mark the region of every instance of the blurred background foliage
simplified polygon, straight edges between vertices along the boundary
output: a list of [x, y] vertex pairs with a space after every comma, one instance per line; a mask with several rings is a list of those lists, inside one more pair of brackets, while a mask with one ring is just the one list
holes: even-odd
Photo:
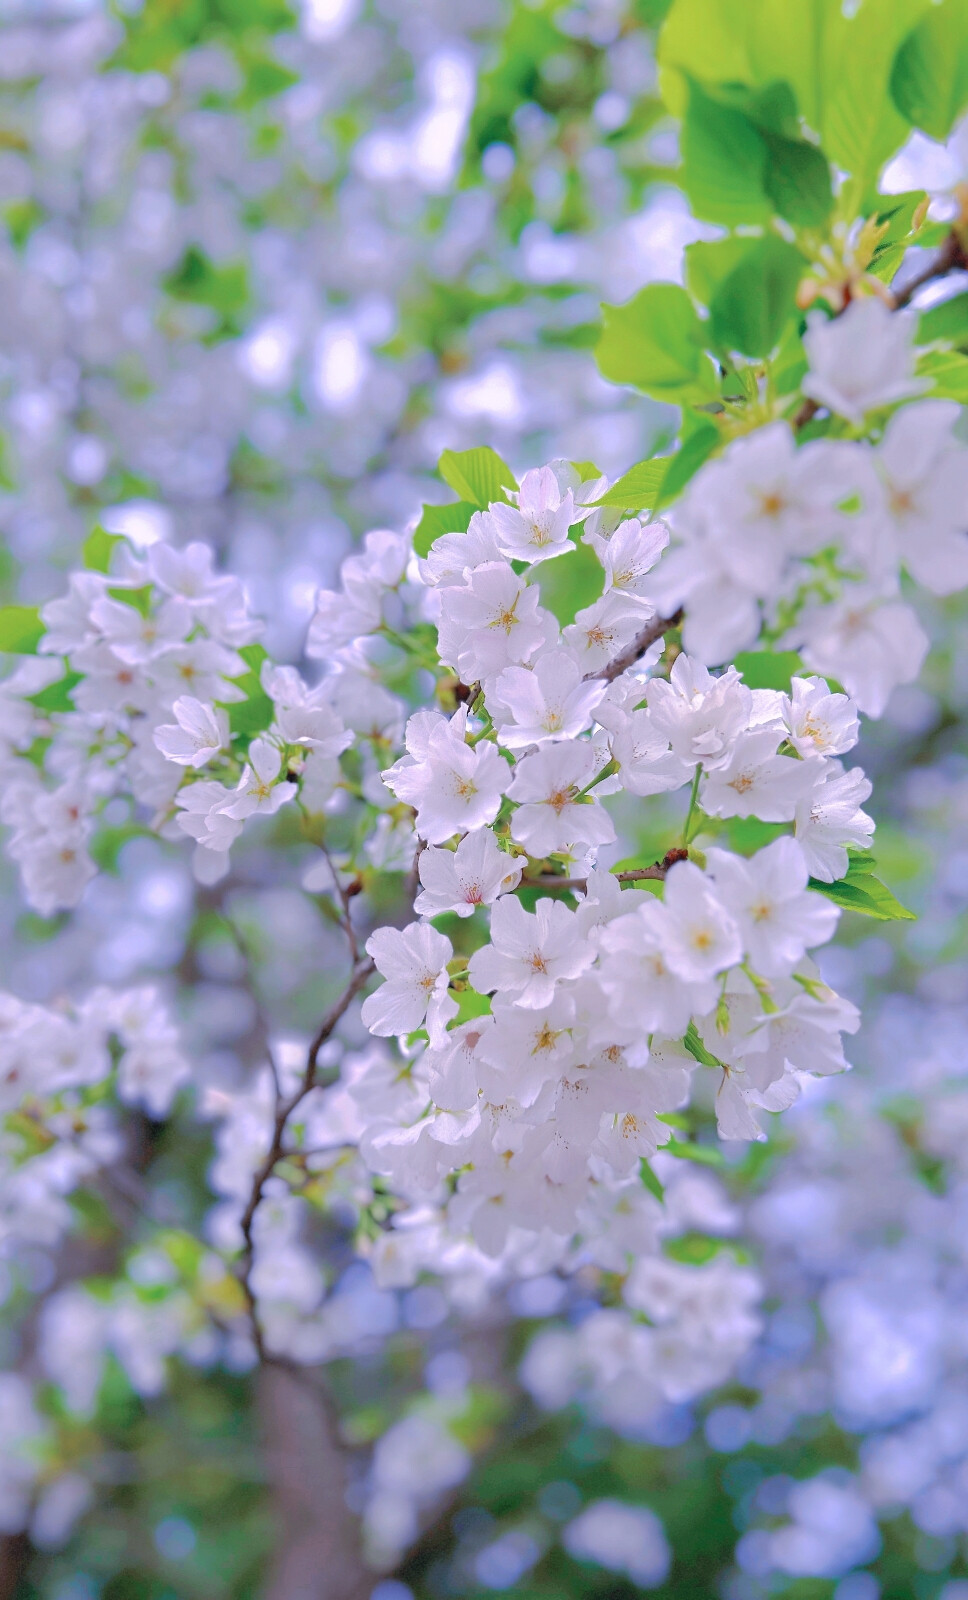
[[[0, 386], [5, 437], [0, 486], [4, 595], [35, 603], [57, 589], [90, 529], [164, 527], [216, 541], [271, 622], [269, 649], [295, 655], [317, 584], [329, 582], [352, 540], [370, 525], [397, 525], [450, 493], [433, 471], [440, 449], [489, 442], [517, 466], [561, 454], [619, 472], [670, 437], [673, 409], [603, 382], [589, 354], [600, 328], [598, 305], [680, 272], [683, 245], [708, 235], [674, 188], [678, 135], [657, 94], [654, 43], [665, 0], [304, 0], [116, 0], [5, 0], [0, 6]], [[581, 1283], [562, 1301], [519, 1294], [454, 1429], [478, 1464], [392, 1578], [374, 1585], [378, 1600], [509, 1594], [528, 1600], [643, 1593], [626, 1577], [567, 1555], [559, 1531], [586, 1504], [607, 1498], [650, 1507], [662, 1520], [674, 1559], [657, 1599], [965, 1600], [965, 1538], [936, 1514], [888, 1501], [873, 1545], [823, 1579], [777, 1570], [763, 1541], [786, 1517], [791, 1483], [825, 1473], [851, 1484], [871, 1435], [905, 1417], [904, 1404], [854, 1423], [842, 1392], [818, 1378], [810, 1399], [783, 1390], [789, 1373], [824, 1369], [829, 1340], [816, 1301], [826, 1283], [898, 1244], [921, 1258], [934, 1237], [956, 1315], [963, 1180], [957, 1151], [942, 1150], [917, 1095], [958, 1072], [964, 1022], [968, 895], [964, 605], [923, 606], [936, 644], [923, 684], [899, 693], [886, 720], [866, 731], [863, 757], [879, 797], [877, 857], [885, 878], [921, 916], [914, 930], [844, 917], [835, 981], [868, 1012], [851, 1085], [818, 1092], [781, 1138], [720, 1173], [749, 1216], [770, 1285], [768, 1333], [735, 1385], [703, 1406], [666, 1409], [648, 1437], [622, 1438], [576, 1406], [545, 1414], [514, 1381], [528, 1338], [551, 1317], [581, 1312]], [[259, 1594], [274, 1537], [258, 1403], [247, 1378], [178, 1367], [164, 1396], [146, 1402], [113, 1370], [89, 1438], [65, 1436], [64, 1449], [96, 1458], [97, 1500], [64, 1548], [28, 1553], [5, 1540], [0, 1595], [35, 1600], [243, 1600]], [[195, 961], [197, 1010], [216, 1051], [242, 958], [215, 906], [192, 913], [154, 843], [122, 840], [116, 877], [75, 925], [40, 923], [7, 894], [0, 914], [11, 989], [40, 994], [75, 981], [98, 946], [103, 979]], [[395, 1335], [332, 1369], [347, 1445], [361, 1452], [418, 1401], [431, 1360], [454, 1346], [453, 1322], [414, 1290]], [[315, 1015], [328, 930], [307, 911], [296, 929], [270, 914], [271, 862], [254, 863], [234, 911], [268, 1013], [293, 1025]], [[185, 1124], [163, 1135], [152, 1165], [188, 1228], [200, 1218], [208, 1144]], [[791, 1244], [759, 1204], [779, 1172], [819, 1230], [838, 1234], [839, 1250], [790, 1267]], [[958, 1354], [936, 1360], [934, 1408], [963, 1403]], [[881, 1211], [850, 1225], [858, 1185], [888, 1191]], [[904, 1062], [932, 1039], [939, 1065], [905, 1081]], [[699, 1234], [675, 1243], [700, 1260], [718, 1244]], [[882, 1359], [917, 1366], [919, 1351], [900, 1343]], [[645, 860], [658, 850], [653, 834], [637, 840]], [[917, 1295], [916, 1273], [896, 1292]]]

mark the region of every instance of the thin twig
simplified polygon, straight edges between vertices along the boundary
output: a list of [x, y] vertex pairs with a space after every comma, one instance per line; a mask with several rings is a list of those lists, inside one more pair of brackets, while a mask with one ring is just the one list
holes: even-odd
[[936, 254], [933, 260], [923, 271], [908, 282], [903, 289], [894, 293], [894, 310], [900, 310], [907, 307], [919, 289], [928, 283], [942, 277], [955, 270], [964, 269], [968, 264], [963, 244], [957, 233], [952, 230]]
[[347, 936], [352, 961], [355, 965], [359, 959], [359, 951], [356, 933], [352, 921], [350, 896], [340, 880], [339, 873], [324, 842], [321, 840], [319, 847], [326, 861], [334, 881], [335, 890], [342, 907], [342, 914], [340, 924]]
[[[945, 276], [951, 272], [968, 267], [968, 258], [961, 240], [956, 232], [952, 230], [929, 264], [900, 290], [893, 292], [893, 311], [905, 309], [919, 290], [927, 284]], [[808, 397], [801, 404], [791, 420], [794, 431], [800, 431], [815, 417], [821, 408], [819, 402]], [[834, 313], [841, 316], [851, 302], [849, 296], [840, 311]]]
[[269, 1149], [253, 1177], [249, 1198], [240, 1223], [243, 1240], [243, 1249], [238, 1271], [238, 1277], [246, 1299], [254, 1343], [261, 1361], [268, 1359], [251, 1283], [254, 1254], [253, 1226], [255, 1215], [263, 1198], [265, 1187], [285, 1153], [284, 1146], [285, 1134], [289, 1118], [317, 1084], [316, 1074], [319, 1054], [356, 995], [376, 970], [374, 962], [369, 959], [357, 964], [344, 991], [324, 1018], [309, 1046], [305, 1066], [298, 1086], [287, 1098], [277, 1100]]
[[680, 606], [669, 618], [655, 617], [635, 636], [631, 643], [604, 667], [594, 672], [586, 673], [584, 681], [604, 680], [611, 683], [644, 655], [653, 644], [682, 621], [683, 611]]
[[[688, 850], [678, 847], [668, 850], [663, 859], [646, 868], [625, 870], [612, 874], [619, 883], [630, 883], [647, 880], [658, 881], [664, 880], [669, 870], [676, 862], [688, 859]], [[584, 891], [587, 887], [587, 877], [561, 877], [542, 874], [532, 878], [525, 877], [521, 881], [521, 887], [539, 887], [564, 891], [569, 890]]]

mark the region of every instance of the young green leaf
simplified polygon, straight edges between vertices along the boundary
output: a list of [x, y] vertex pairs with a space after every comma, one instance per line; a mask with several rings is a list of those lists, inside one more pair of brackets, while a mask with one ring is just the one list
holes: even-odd
[[936, 398], [947, 398], [956, 400], [960, 403], [968, 403], [968, 357], [956, 351], [932, 350], [923, 354], [918, 360], [916, 370], [919, 376], [930, 378], [932, 383], [931, 395]]
[[693, 425], [688, 430], [684, 422], [681, 448], [670, 457], [668, 467], [663, 477], [658, 503], [660, 508], [674, 500], [689, 481], [719, 445], [720, 435], [716, 425], [707, 418], [701, 415], [693, 420]]
[[764, 171], [764, 189], [780, 216], [799, 227], [819, 227], [825, 222], [833, 207], [834, 198], [829, 164], [820, 149], [802, 139], [793, 139], [762, 131], [767, 148], [767, 159]]
[[968, 293], [962, 293], [941, 302], [920, 315], [917, 338], [919, 344], [927, 344], [945, 340], [960, 347], [968, 346]]
[[682, 1142], [673, 1137], [662, 1147], [667, 1153], [677, 1158], [712, 1167], [722, 1168], [725, 1163], [721, 1151], [714, 1146], [692, 1142]]
[[659, 457], [638, 463], [619, 479], [595, 504], [627, 508], [631, 510], [653, 509], [658, 502], [661, 486], [671, 458]]
[[110, 534], [97, 523], [82, 546], [82, 557], [84, 565], [87, 569], [107, 574], [109, 571], [113, 550], [120, 541], [120, 536]]
[[487, 446], [459, 452], [444, 450], [437, 465], [440, 475], [463, 501], [471, 503], [474, 508], [485, 509], [491, 502], [506, 500], [505, 489], [516, 487], [516, 481], [511, 470], [498, 454]]
[[764, 187], [767, 152], [766, 139], [743, 113], [709, 96], [695, 81], [690, 81], [688, 108], [682, 130], [682, 184], [698, 217], [729, 226], [768, 222], [772, 208]]
[[459, 501], [445, 505], [423, 504], [421, 517], [413, 536], [414, 550], [419, 557], [426, 557], [433, 543], [445, 533], [466, 531], [472, 516], [480, 507], [468, 501]]
[[21, 654], [34, 654], [45, 630], [38, 608], [13, 604], [0, 607], [0, 651]]
[[863, 853], [852, 853], [848, 873], [845, 878], [830, 884], [811, 878], [809, 886], [842, 907], [882, 921], [905, 920], [916, 920], [916, 915], [901, 904], [887, 887], [873, 875], [874, 860]]
[[632, 300], [621, 306], [603, 305], [604, 329], [597, 348], [597, 362], [604, 376], [614, 382], [634, 385], [654, 397], [678, 403], [689, 400], [713, 399], [718, 393], [714, 370], [704, 350], [705, 330], [685, 289], [673, 284], [651, 284], [639, 292]]
[[754, 245], [715, 289], [709, 307], [713, 340], [720, 347], [754, 357], [768, 355], [777, 344], [786, 322], [798, 314], [794, 295], [806, 264], [798, 249], [773, 234], [767, 234]]
[[665, 1191], [664, 1186], [655, 1173], [647, 1159], [643, 1157], [640, 1161], [640, 1177], [643, 1185], [660, 1203], [664, 1201]]
[[244, 674], [233, 680], [246, 696], [245, 700], [230, 703], [227, 708], [230, 727], [233, 734], [240, 734], [251, 737], [269, 727], [274, 714], [273, 703], [262, 688], [260, 674], [262, 663], [268, 658], [265, 649], [260, 643], [241, 647], [239, 653], [246, 662], [249, 670]]
[[805, 674], [807, 669], [798, 653], [793, 651], [755, 651], [741, 653], [734, 658], [737, 669], [742, 675], [745, 683], [752, 689], [770, 689], [789, 692], [792, 676]]
[[932, 5], [901, 45], [895, 58], [890, 79], [890, 90], [895, 105], [906, 119], [938, 142], [946, 141], [956, 120], [968, 102], [968, 0], [944, 0], [941, 4]]

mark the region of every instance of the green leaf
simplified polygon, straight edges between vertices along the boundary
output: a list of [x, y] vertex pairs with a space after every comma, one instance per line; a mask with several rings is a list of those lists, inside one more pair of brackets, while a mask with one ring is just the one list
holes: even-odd
[[665, 1191], [664, 1186], [652, 1168], [648, 1160], [643, 1157], [640, 1161], [640, 1178], [643, 1185], [660, 1203], [664, 1201]]
[[100, 870], [114, 874], [119, 871], [119, 858], [122, 848], [133, 838], [151, 836], [150, 830], [142, 825], [133, 823], [99, 828], [89, 843], [89, 854]]
[[675, 0], [660, 33], [657, 52], [662, 74], [663, 97], [673, 114], [681, 115], [685, 107], [688, 89], [685, 79], [693, 77], [711, 82], [743, 83], [751, 81], [752, 74], [748, 44], [750, 21], [755, 8], [749, 0]]
[[541, 564], [538, 573], [542, 605], [552, 612], [562, 626], [572, 623], [578, 610], [588, 606], [601, 595], [604, 584], [604, 573], [600, 560], [588, 544], [576, 543], [568, 554]]
[[699, 1064], [709, 1067], [721, 1067], [721, 1062], [706, 1049], [696, 1027], [695, 1023], [691, 1021], [682, 1040], [684, 1046]]
[[695, 300], [707, 307], [717, 287], [749, 253], [756, 241], [747, 236], [730, 236], [719, 240], [695, 242], [687, 246], [684, 253], [686, 286]]
[[946, 341], [959, 345], [968, 344], [968, 292], [951, 297], [932, 307], [919, 317], [917, 340], [918, 344], [928, 344], [940, 341]]
[[250, 45], [253, 34], [273, 34], [294, 27], [297, 20], [295, 12], [280, 0], [145, 0], [144, 6], [118, 6], [126, 35], [109, 65], [137, 72], [169, 70], [177, 59], [190, 49], [211, 40], [220, 40], [230, 46]]
[[13, 604], [0, 607], [0, 651], [19, 654], [34, 654], [41, 639], [46, 631], [37, 608]]
[[714, 343], [752, 357], [766, 357], [774, 348], [787, 321], [799, 315], [795, 301], [796, 289], [805, 268], [805, 262], [799, 251], [776, 235], [769, 234], [757, 241], [715, 289], [710, 302], [710, 320]]
[[896, 51], [931, 0], [864, 0], [854, 16], [828, 20], [824, 69], [823, 106], [819, 129], [824, 153], [838, 166], [854, 176], [861, 193], [874, 182], [881, 167], [903, 143], [910, 129], [890, 98], [888, 87]]
[[723, 1247], [723, 1241], [698, 1232], [689, 1232], [678, 1237], [666, 1240], [663, 1245], [663, 1250], [666, 1256], [680, 1263], [699, 1266], [704, 1264], [716, 1256]]
[[[890, 283], [898, 269], [910, 244], [923, 242], [923, 212], [927, 209], [928, 196], [923, 190], [905, 192], [889, 198], [877, 212], [875, 220], [886, 227], [874, 251], [868, 271], [885, 282]], [[915, 213], [922, 210], [922, 221], [914, 237]]]
[[936, 398], [950, 398], [962, 403], [968, 402], [968, 357], [955, 351], [932, 350], [925, 353], [917, 360], [916, 370], [918, 375], [930, 378], [932, 383], [930, 394]]
[[677, 1158], [716, 1168], [722, 1168], [725, 1164], [722, 1152], [714, 1146], [690, 1142], [681, 1142], [673, 1136], [662, 1148], [669, 1154]]
[[264, 100], [274, 97], [300, 81], [299, 74], [267, 55], [259, 54], [245, 60], [245, 81], [244, 86], [235, 103], [240, 110], [250, 109]]
[[236, 336], [241, 330], [241, 318], [248, 306], [250, 296], [247, 264], [243, 261], [217, 265], [195, 245], [187, 248], [178, 266], [162, 280], [164, 289], [174, 299], [209, 308], [218, 315], [219, 321], [211, 337], [216, 339]]
[[252, 737], [268, 728], [272, 721], [274, 713], [273, 703], [261, 686], [260, 672], [262, 663], [267, 659], [267, 652], [261, 644], [253, 644], [240, 648], [239, 653], [246, 662], [249, 670], [244, 674], [232, 680], [246, 695], [246, 700], [230, 702], [226, 707], [231, 733]]
[[459, 501], [448, 505], [423, 504], [421, 517], [413, 536], [414, 550], [419, 557], [426, 557], [434, 541], [448, 532], [465, 532], [472, 517], [480, 507], [468, 501]]
[[82, 546], [82, 558], [84, 566], [88, 569], [106, 574], [109, 572], [113, 550], [121, 540], [121, 536], [110, 534], [97, 523]]
[[462, 501], [470, 502], [475, 509], [485, 509], [492, 501], [506, 501], [505, 488], [516, 488], [516, 480], [511, 470], [498, 454], [488, 447], [480, 447], [459, 453], [445, 449], [437, 465], [440, 476], [458, 495]]
[[714, 90], [707, 83], [703, 89], [720, 105], [743, 116], [764, 142], [765, 154], [761, 175], [763, 193], [780, 215], [799, 226], [816, 227], [824, 222], [833, 208], [834, 198], [829, 165], [821, 150], [801, 137], [796, 100], [787, 82], [770, 82], [759, 88], [736, 84], [718, 84]]
[[753, 689], [770, 689], [789, 692], [792, 677], [805, 675], [806, 669], [798, 652], [756, 651], [742, 653], [736, 656], [734, 663], [748, 686]]
[[603, 305], [604, 327], [595, 355], [602, 374], [613, 382], [634, 385], [654, 397], [678, 403], [689, 400], [707, 400], [719, 396], [714, 370], [704, 351], [705, 331], [687, 292], [678, 285], [652, 283], [623, 306]]
[[685, 432], [680, 449], [670, 457], [668, 467], [663, 479], [658, 503], [660, 508], [670, 503], [681, 491], [719, 445], [720, 436], [715, 424], [703, 417], [696, 419], [691, 431]]
[[916, 915], [900, 903], [893, 894], [880, 880], [873, 876], [874, 859], [861, 852], [851, 854], [849, 871], [845, 878], [828, 885], [812, 878], [809, 886], [843, 908], [883, 921], [916, 920]]
[[895, 106], [906, 119], [938, 142], [946, 142], [956, 120], [968, 102], [968, 0], [945, 0], [942, 4], [932, 6], [903, 42], [895, 58], [890, 79], [890, 90]]
[[779, 214], [793, 224], [802, 227], [819, 227], [825, 222], [833, 208], [834, 198], [829, 164], [820, 149], [802, 139], [793, 139], [770, 133], [763, 133], [768, 151], [763, 181], [765, 191]]
[[688, 107], [681, 134], [682, 159], [681, 180], [696, 216], [729, 226], [768, 222], [772, 208], [764, 187], [768, 145], [759, 131], [741, 111], [728, 107], [704, 92], [698, 83], [690, 79]]
[[657, 504], [662, 482], [669, 464], [669, 457], [659, 457], [641, 462], [634, 466], [615, 483], [595, 504], [605, 506], [615, 506], [634, 510], [651, 509]]
[[458, 1013], [455, 1020], [458, 1025], [475, 1017], [489, 1014], [491, 1007], [491, 1002], [489, 997], [481, 995], [471, 988], [465, 988], [455, 995], [458, 1005]]
[[731, 849], [744, 856], [750, 856], [787, 833], [787, 825], [781, 824], [766, 823], [755, 817], [740, 818], [736, 817], [727, 820], [726, 833]]

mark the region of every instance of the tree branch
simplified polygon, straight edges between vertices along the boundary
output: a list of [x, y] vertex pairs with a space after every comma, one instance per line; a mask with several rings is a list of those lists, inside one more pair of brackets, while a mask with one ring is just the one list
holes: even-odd
[[680, 606], [669, 618], [655, 617], [637, 634], [630, 644], [604, 667], [595, 672], [586, 673], [584, 681], [604, 680], [611, 683], [644, 655], [651, 645], [680, 623], [684, 613]]
[[914, 296], [925, 284], [945, 276], [950, 272], [968, 267], [968, 257], [958, 233], [953, 229], [937, 252], [932, 262], [919, 274], [909, 281], [903, 289], [894, 293], [894, 310], [901, 310], [908, 306]]
[[[957, 232], [953, 228], [930, 263], [901, 290], [892, 292], [893, 310], [902, 310], [906, 308], [920, 289], [929, 283], [946, 276], [952, 271], [968, 268], [968, 255]], [[797, 432], [808, 424], [821, 408], [817, 400], [806, 398], [792, 417], [792, 428]], [[850, 301], [849, 294], [843, 308], [835, 316], [842, 315]]]
[[251, 1283], [254, 1254], [253, 1223], [267, 1183], [284, 1154], [285, 1133], [289, 1118], [317, 1084], [316, 1077], [319, 1054], [356, 995], [376, 970], [374, 962], [369, 959], [357, 964], [344, 991], [325, 1016], [309, 1046], [305, 1067], [299, 1085], [288, 1097], [277, 1100], [269, 1150], [254, 1175], [248, 1201], [240, 1222], [244, 1245], [238, 1272], [239, 1281], [245, 1294], [256, 1349], [262, 1363], [268, 1359]]
[[[688, 850], [680, 847], [669, 849], [663, 858], [646, 868], [625, 870], [612, 874], [619, 883], [629, 883], [650, 880], [664, 880], [669, 870], [676, 862], [688, 859]], [[571, 878], [542, 874], [533, 878], [524, 877], [521, 881], [522, 886], [550, 888], [563, 891], [568, 890], [584, 891], [587, 887], [587, 877], [575, 877]]]

